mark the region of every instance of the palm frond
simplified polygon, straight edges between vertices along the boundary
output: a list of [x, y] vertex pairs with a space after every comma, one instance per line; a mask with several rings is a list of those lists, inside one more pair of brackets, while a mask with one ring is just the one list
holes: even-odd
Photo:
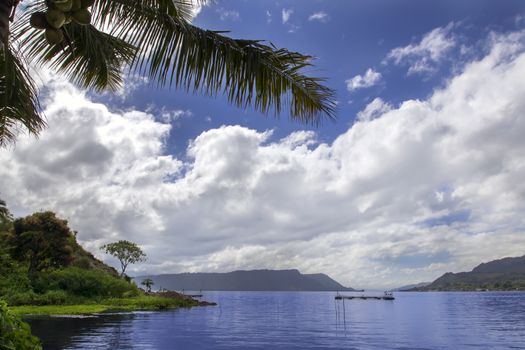
[[325, 118], [334, 118], [336, 105], [333, 90], [323, 85], [324, 79], [306, 75], [305, 71], [312, 66], [313, 57], [284, 49], [278, 49], [260, 41], [231, 39], [220, 32], [201, 29], [190, 23], [194, 8], [193, 0], [96, 0], [92, 12], [95, 26], [82, 26], [73, 23], [63, 26], [70, 41], [69, 45], [48, 46], [43, 39], [41, 33], [29, 27], [28, 23], [31, 13], [45, 9], [45, 1], [39, 1], [32, 5], [17, 22], [13, 30], [15, 39], [19, 41], [29, 58], [36, 62], [50, 64], [80, 85], [100, 90], [105, 88], [116, 89], [122, 83], [122, 66], [129, 63], [131, 69], [149, 77], [161, 86], [168, 85], [191, 91], [202, 91], [209, 95], [225, 94], [230, 102], [241, 107], [252, 105], [258, 110], [266, 114], [273, 111], [277, 116], [288, 108], [291, 118], [316, 125]]
[[4, 46], [0, 51], [0, 148], [11, 142], [14, 142], [17, 136], [18, 130], [22, 125], [30, 134], [36, 135], [45, 127], [45, 122], [42, 115], [39, 111], [39, 105], [36, 88], [26, 68], [19, 58], [17, 53], [13, 53], [12, 47], [8, 46]]
[[112, 27], [116, 22], [120, 22], [123, 16], [141, 16], [152, 11], [159, 11], [170, 15], [176, 17], [189, 23], [193, 17], [196, 4], [206, 4], [205, 0], [118, 0], [96, 0], [92, 8], [92, 12], [97, 24], [102, 28]]
[[161, 85], [171, 85], [194, 91], [198, 90], [213, 95], [224, 92], [230, 102], [241, 107], [252, 105], [264, 114], [272, 110], [279, 115], [287, 105], [291, 118], [317, 125], [324, 117], [333, 118], [335, 113], [334, 91], [323, 85], [324, 79], [306, 76], [303, 71], [312, 66], [311, 62], [313, 57], [266, 45], [259, 41], [249, 40], [238, 40], [227, 37], [216, 31], [205, 30], [190, 24], [183, 9], [187, 1], [153, 0], [113, 0], [97, 2], [93, 10], [98, 26], [112, 28], [111, 34], [130, 42], [139, 49], [131, 67], [157, 81]]
[[0, 223], [11, 220], [12, 218], [12, 216], [4, 200], [0, 199]]
[[47, 63], [52, 68], [65, 75], [73, 82], [83, 87], [100, 91], [105, 89], [118, 90], [123, 81], [122, 67], [130, 63], [135, 54], [135, 47], [120, 39], [98, 30], [92, 25], [85, 26], [72, 22], [63, 27], [67, 39], [61, 45], [48, 45], [44, 38], [43, 32], [27, 26], [31, 13], [42, 9], [37, 5], [22, 16], [13, 30], [14, 38], [18, 40], [28, 58], [39, 64]]

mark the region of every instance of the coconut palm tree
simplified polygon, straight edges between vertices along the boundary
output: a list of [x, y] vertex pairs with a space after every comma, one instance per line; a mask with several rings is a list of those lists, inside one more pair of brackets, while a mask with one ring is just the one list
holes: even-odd
[[7, 206], [6, 202], [2, 199], [0, 199], [0, 219], [7, 219], [11, 218], [11, 214]]
[[[334, 91], [323, 85], [324, 79], [307, 75], [305, 71], [312, 67], [312, 56], [301, 54], [260, 41], [235, 39], [226, 36], [224, 32], [203, 29], [190, 24], [195, 4], [190, 0], [22, 0], [1, 0], [0, 5], [0, 146], [16, 140], [19, 128], [37, 136], [45, 125], [38, 102], [37, 91], [25, 63], [49, 66], [80, 86], [98, 91], [120, 89], [124, 74], [139, 74], [158, 84], [213, 96], [224, 93], [232, 104], [243, 108], [251, 106], [262, 113], [280, 115], [287, 109], [291, 119], [316, 125], [324, 119], [334, 117], [335, 109]], [[74, 11], [83, 10], [82, 16]], [[67, 12], [70, 1], [72, 8]]]
[[7, 207], [6, 203], [4, 200], [0, 199], [0, 232], [5, 231], [11, 224], [13, 219], [12, 215]]

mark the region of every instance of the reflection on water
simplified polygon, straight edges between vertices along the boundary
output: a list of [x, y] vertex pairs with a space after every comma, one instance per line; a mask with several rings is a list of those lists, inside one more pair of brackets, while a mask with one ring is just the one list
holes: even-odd
[[[31, 325], [33, 333], [41, 338], [45, 349], [81, 349], [85, 348], [129, 349], [133, 348], [131, 343], [127, 344], [126, 333], [126, 327], [132, 324], [135, 314], [116, 314], [103, 316], [82, 318], [76, 317], [33, 317], [26, 319]], [[89, 343], [85, 347], [82, 345], [87, 339]]]
[[525, 293], [396, 293], [396, 301], [370, 300], [347, 300], [344, 309], [334, 301], [334, 293], [215, 292], [205, 294], [206, 300], [219, 302], [219, 306], [176, 310], [163, 312], [105, 315], [94, 318], [57, 318], [41, 317], [29, 318], [34, 333], [43, 339], [44, 349], [277, 349], [519, 349], [525, 349]]

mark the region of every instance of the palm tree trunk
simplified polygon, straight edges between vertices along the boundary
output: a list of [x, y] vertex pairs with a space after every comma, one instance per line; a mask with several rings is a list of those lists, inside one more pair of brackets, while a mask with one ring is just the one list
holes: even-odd
[[9, 23], [12, 18], [13, 9], [19, 1], [16, 0], [0, 0], [0, 49], [7, 47], [9, 38]]

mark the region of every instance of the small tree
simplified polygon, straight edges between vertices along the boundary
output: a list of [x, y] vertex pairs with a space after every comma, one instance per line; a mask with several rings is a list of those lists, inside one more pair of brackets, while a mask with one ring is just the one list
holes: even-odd
[[151, 292], [151, 288], [154, 284], [153, 280], [149, 278], [145, 279], [141, 282], [141, 285], [145, 286], [148, 293]]
[[115, 257], [120, 261], [121, 267], [121, 272], [120, 277], [124, 276], [125, 271], [128, 265], [131, 264], [144, 261], [146, 260], [146, 254], [142, 251], [138, 245], [132, 242], [125, 240], [120, 240], [120, 241], [112, 243], [107, 244], [101, 247], [106, 253], [111, 255]]

